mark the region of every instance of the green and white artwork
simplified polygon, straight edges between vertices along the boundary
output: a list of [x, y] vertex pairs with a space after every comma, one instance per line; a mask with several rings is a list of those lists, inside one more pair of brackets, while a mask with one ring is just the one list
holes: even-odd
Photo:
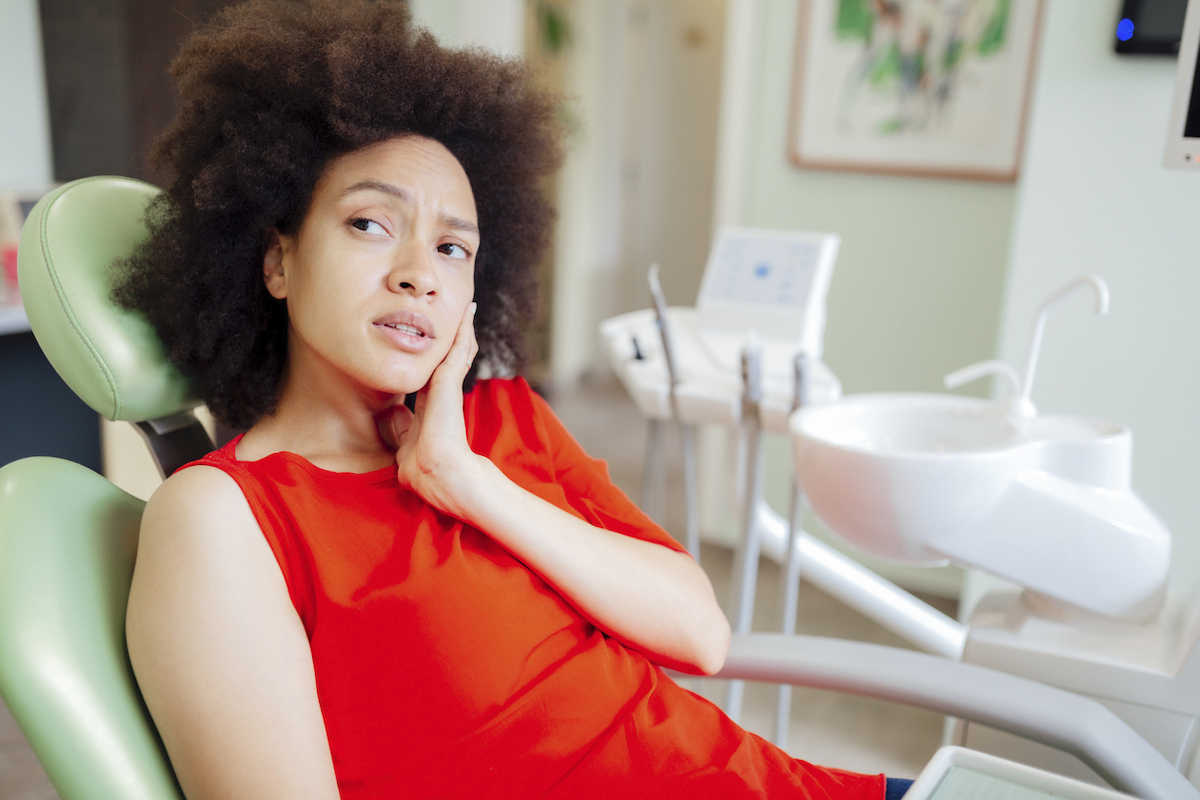
[[1039, 12], [1039, 0], [801, 0], [799, 13], [789, 149], [794, 163], [803, 167], [911, 173], [1012, 181], [1016, 177]]

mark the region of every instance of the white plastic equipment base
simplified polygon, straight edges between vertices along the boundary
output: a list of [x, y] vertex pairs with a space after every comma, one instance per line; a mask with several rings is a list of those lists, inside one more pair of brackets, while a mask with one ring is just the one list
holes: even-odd
[[[1064, 612], [1028, 592], [997, 590], [982, 598], [973, 613], [963, 660], [1052, 685], [1095, 699], [1129, 724], [1198, 788], [1200, 783], [1200, 611], [1194, 598], [1170, 593], [1162, 612], [1147, 624], [1121, 624]], [[959, 727], [958, 743], [1094, 782], [1097, 776], [1083, 765], [1045, 749], [969, 723]]]

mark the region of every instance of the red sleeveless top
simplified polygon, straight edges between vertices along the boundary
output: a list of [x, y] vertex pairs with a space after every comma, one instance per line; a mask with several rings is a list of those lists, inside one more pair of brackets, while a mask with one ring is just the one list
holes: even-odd
[[[235, 459], [235, 441], [195, 463], [221, 468], [238, 483], [276, 557], [311, 644], [317, 690], [342, 798], [592, 798], [883, 798], [884, 778], [821, 768], [796, 759], [735, 725], [716, 706], [676, 685], [654, 663], [654, 654], [640, 652], [599, 631], [560, 595], [486, 534], [439, 512], [398, 484], [393, 467], [362, 474], [328, 472], [286, 451], [250, 463]], [[683, 551], [609, 481], [605, 464], [588, 457], [523, 379], [480, 381], [464, 401], [469, 444], [522, 487], [594, 525]]]

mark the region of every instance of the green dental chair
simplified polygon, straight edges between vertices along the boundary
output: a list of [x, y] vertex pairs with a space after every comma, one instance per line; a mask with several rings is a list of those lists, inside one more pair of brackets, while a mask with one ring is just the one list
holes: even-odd
[[[56, 458], [28, 458], [0, 467], [0, 692], [63, 800], [172, 800], [183, 797], [135, 682], [125, 647], [124, 620], [143, 503], [82, 466]], [[26, 311], [38, 342], [59, 374], [85, 402], [106, 418], [136, 423], [164, 475], [211, 450], [212, 442], [190, 410], [199, 403], [181, 375], [165, 361], [153, 331], [142, 319], [114, 307], [108, 300], [107, 267], [146, 235], [141, 214], [158, 189], [127, 178], [97, 177], [66, 184], [45, 197], [31, 212], [20, 239], [19, 275]]]

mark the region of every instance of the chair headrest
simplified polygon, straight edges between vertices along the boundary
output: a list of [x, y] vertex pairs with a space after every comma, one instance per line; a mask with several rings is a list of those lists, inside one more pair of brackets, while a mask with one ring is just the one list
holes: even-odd
[[23, 228], [18, 253], [19, 286], [33, 333], [54, 369], [85, 403], [110, 420], [142, 421], [161, 418], [200, 404], [188, 381], [166, 360], [162, 346], [150, 324], [140, 315], [115, 306], [110, 298], [113, 262], [128, 255], [136, 244], [148, 237], [144, 215], [148, 203], [160, 192], [151, 185], [128, 178], [103, 176], [72, 181], [46, 195], [31, 211]]

